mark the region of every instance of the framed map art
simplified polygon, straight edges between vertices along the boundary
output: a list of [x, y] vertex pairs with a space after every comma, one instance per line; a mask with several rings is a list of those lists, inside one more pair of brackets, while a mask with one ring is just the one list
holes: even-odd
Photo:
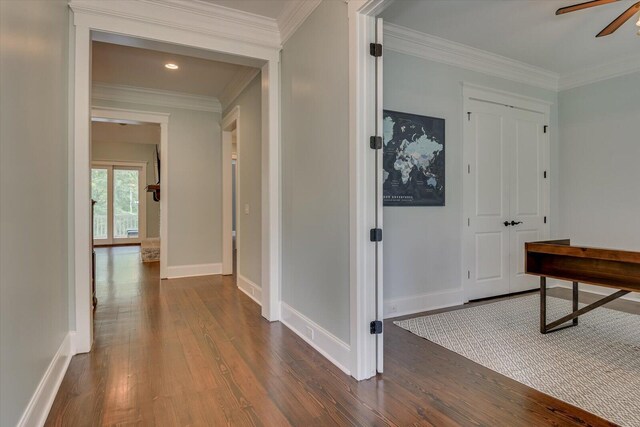
[[444, 119], [386, 110], [383, 113], [383, 202], [384, 206], [445, 206], [445, 123]]

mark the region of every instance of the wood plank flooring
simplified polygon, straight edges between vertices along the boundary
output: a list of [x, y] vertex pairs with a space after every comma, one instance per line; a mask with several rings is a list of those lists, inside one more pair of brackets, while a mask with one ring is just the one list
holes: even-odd
[[[260, 307], [237, 289], [233, 277], [212, 276], [159, 281], [158, 263], [141, 264], [137, 247], [114, 247], [97, 250], [97, 290], [99, 302], [95, 316], [95, 344], [92, 353], [74, 356], [45, 425], [52, 426], [134, 425], [157, 426], [351, 426], [529, 426], [612, 425], [604, 420], [491, 371], [452, 352], [386, 322], [385, 373], [371, 380], [358, 382], [347, 376], [280, 323], [269, 323], [260, 316]], [[637, 310], [636, 306], [628, 305], [625, 310]]]

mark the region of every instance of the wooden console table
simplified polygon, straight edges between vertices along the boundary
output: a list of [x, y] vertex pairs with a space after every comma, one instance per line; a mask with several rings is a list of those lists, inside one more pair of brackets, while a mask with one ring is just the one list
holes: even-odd
[[[525, 270], [527, 274], [540, 276], [540, 332], [544, 334], [577, 325], [579, 316], [631, 292], [640, 292], [640, 252], [572, 246], [568, 240], [560, 240], [525, 243], [526, 261]], [[573, 282], [573, 312], [547, 325], [546, 321], [546, 278], [560, 279]], [[579, 282], [620, 289], [612, 294], [582, 308], [578, 309], [578, 286]]]

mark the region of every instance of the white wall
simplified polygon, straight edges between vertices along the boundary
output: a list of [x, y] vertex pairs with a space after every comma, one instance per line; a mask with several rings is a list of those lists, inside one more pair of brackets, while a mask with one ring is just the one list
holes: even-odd
[[[261, 187], [262, 183], [261, 166], [262, 159], [261, 152], [262, 147], [261, 78], [260, 72], [228, 108], [225, 114], [232, 110], [236, 106], [240, 107], [239, 133], [240, 139], [238, 148], [239, 154], [239, 210], [236, 214], [240, 232], [237, 242], [239, 256], [237, 261], [238, 279], [247, 280], [261, 288]], [[249, 214], [245, 213], [245, 204], [249, 204]]]
[[324, 0], [285, 44], [282, 53], [281, 71], [282, 93], [281, 101], [282, 115], [282, 298], [283, 302], [343, 341], [349, 344], [349, 168], [348, 77], [348, 27], [346, 2]]
[[220, 113], [187, 110], [174, 108], [112, 101], [94, 100], [93, 105], [97, 107], [109, 107], [154, 112], [170, 113], [169, 121], [168, 156], [161, 152], [161, 164], [168, 164], [168, 182], [160, 185], [168, 185], [169, 195], [168, 204], [168, 268], [180, 266], [221, 263], [222, 246], [221, 205], [221, 144]]
[[[17, 424], [69, 331], [68, 280], [67, 166], [68, 72], [68, 9], [66, 0], [44, 0], [40, 1], [0, 1], [0, 186], [0, 426], [13, 426]], [[54, 366], [53, 375], [58, 374], [66, 365]]]
[[[93, 161], [100, 160], [129, 161], [146, 162], [147, 170], [146, 168], [147, 175], [145, 178], [144, 186], [156, 183], [154, 168], [155, 162], [155, 145], [138, 143], [97, 141], [92, 134], [92, 157]], [[153, 200], [153, 194], [145, 191], [146, 205], [146, 237], [159, 237], [160, 203]], [[159, 138], [157, 143], [160, 144]]]
[[639, 251], [640, 244], [640, 72], [564, 91], [559, 96], [560, 146], [560, 208], [561, 217], [559, 235], [571, 239], [574, 244]]
[[[384, 285], [385, 313], [387, 317], [430, 309], [440, 306], [463, 303], [461, 270], [462, 198], [462, 121], [465, 116], [462, 103], [462, 81], [541, 99], [557, 104], [557, 94], [553, 92], [396, 52], [386, 49], [384, 57], [384, 109], [442, 118], [446, 120], [445, 165], [446, 207], [384, 207]], [[558, 214], [557, 167], [557, 108], [553, 104], [551, 118], [551, 155], [552, 161], [550, 175], [552, 186], [550, 223], [554, 235]]]

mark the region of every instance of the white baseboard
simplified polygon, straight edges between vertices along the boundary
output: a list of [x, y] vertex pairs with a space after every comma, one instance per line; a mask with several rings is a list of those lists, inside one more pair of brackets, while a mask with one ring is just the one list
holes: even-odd
[[[615, 289], [593, 285], [579, 283], [579, 290], [592, 293], [599, 295], [607, 295], [611, 294], [618, 289]], [[550, 282], [550, 287], [572, 288], [572, 283], [558, 280], [554, 280]], [[640, 302], [640, 294], [636, 293], [631, 293], [627, 295], [619, 298], [637, 302]]]
[[68, 367], [72, 357], [75, 353], [75, 346], [74, 342], [75, 332], [70, 331], [65, 337], [58, 350], [51, 361], [26, 408], [17, 426], [22, 427], [43, 426], [46, 420], [57, 393]]
[[285, 303], [281, 301], [281, 322], [304, 340], [322, 355], [348, 375], [351, 375], [348, 367], [351, 362], [350, 346], [296, 310]]
[[464, 304], [464, 297], [463, 288], [458, 289], [429, 293], [384, 301], [383, 316], [385, 319], [423, 312], [437, 309]]
[[222, 263], [214, 263], [210, 264], [185, 265], [179, 266], [167, 266], [167, 278], [170, 279], [186, 277], [191, 277], [209, 275], [217, 275], [222, 274]]
[[238, 274], [237, 281], [237, 285], [239, 289], [252, 299], [258, 304], [261, 305], [262, 301], [262, 292], [261, 287], [256, 284], [240, 274]]

